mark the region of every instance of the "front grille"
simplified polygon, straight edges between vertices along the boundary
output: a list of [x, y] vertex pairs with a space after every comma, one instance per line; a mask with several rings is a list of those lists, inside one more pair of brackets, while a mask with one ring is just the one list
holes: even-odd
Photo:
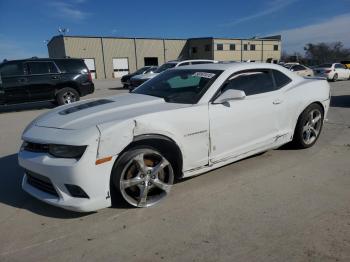
[[34, 187], [49, 194], [59, 197], [59, 196], [52, 183], [49, 178], [46, 177], [27, 170], [25, 172], [27, 176], [27, 183]]
[[41, 153], [47, 153], [49, 150], [49, 145], [45, 144], [41, 144], [29, 142], [25, 142], [24, 149], [24, 150], [32, 152]]

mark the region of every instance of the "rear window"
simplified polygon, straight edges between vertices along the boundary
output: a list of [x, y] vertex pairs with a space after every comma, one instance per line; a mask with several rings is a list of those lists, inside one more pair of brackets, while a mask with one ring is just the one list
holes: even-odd
[[281, 72], [276, 70], [272, 70], [272, 74], [273, 73], [276, 85], [276, 86], [278, 89], [286, 85], [292, 81], [290, 78]]
[[322, 64], [316, 67], [323, 68], [331, 68], [332, 66], [332, 64], [328, 63], [330, 64], [326, 63], [328, 64]]
[[23, 68], [23, 64], [19, 62], [11, 62], [13, 63], [9, 63], [3, 64], [0, 68], [0, 73], [2, 77], [8, 77], [12, 76], [23, 75], [24, 73]]
[[55, 60], [56, 65], [58, 66], [61, 72], [66, 73], [87, 73], [87, 68], [83, 60]]

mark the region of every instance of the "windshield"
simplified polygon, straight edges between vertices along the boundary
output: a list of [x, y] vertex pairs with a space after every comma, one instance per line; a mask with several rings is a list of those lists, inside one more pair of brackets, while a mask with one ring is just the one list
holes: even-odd
[[155, 72], [155, 71], [157, 67], [151, 67], [147, 69], [144, 73], [146, 74], [151, 72]]
[[131, 92], [133, 93], [142, 94], [164, 98], [165, 102], [178, 103], [193, 104], [197, 103], [209, 87], [222, 72], [219, 70], [207, 70], [185, 69], [183, 70], [169, 70], [149, 80]]
[[156, 73], [160, 73], [168, 69], [172, 68], [176, 66], [176, 63], [166, 63], [164, 64], [158, 68], [155, 72]]
[[331, 68], [332, 66], [332, 64], [322, 64], [316, 67], [323, 68]]
[[286, 68], [289, 69], [294, 65], [290, 64], [286, 64], [282, 66]]
[[141, 68], [134, 72], [136, 73], [133, 74], [139, 75], [137, 74], [142, 74], [143, 73], [149, 69], [149, 67], [144, 67], [142, 68]]

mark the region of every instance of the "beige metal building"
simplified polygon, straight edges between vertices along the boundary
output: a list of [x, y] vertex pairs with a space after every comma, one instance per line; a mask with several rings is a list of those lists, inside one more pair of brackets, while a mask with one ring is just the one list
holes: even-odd
[[275, 61], [279, 61], [281, 56], [281, 36], [275, 36], [256, 39], [244, 39], [216, 38], [210, 37], [202, 38], [180, 39], [140, 38], [106, 37], [68, 36], [59, 35], [54, 37], [49, 41], [48, 46], [49, 57], [56, 58], [72, 57], [79, 58], [83, 58], [95, 78], [101, 79], [108, 78], [117, 78], [123, 75], [136, 70], [146, 65], [160, 65], [171, 60], [182, 59], [212, 59], [222, 61]]

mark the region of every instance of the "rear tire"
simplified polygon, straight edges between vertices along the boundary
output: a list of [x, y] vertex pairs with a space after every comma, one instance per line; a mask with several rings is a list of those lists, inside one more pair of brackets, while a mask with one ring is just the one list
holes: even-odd
[[338, 74], [336, 74], [338, 73], [334, 74], [332, 81], [335, 82], [338, 80]]
[[78, 92], [75, 89], [71, 88], [63, 88], [58, 92], [56, 96], [56, 100], [58, 105], [70, 104], [72, 103], [80, 100], [80, 96]]
[[299, 117], [294, 133], [292, 144], [295, 148], [303, 149], [308, 148], [314, 145], [318, 139], [321, 132], [323, 126], [324, 112], [323, 107], [318, 104], [312, 104], [306, 108]]

